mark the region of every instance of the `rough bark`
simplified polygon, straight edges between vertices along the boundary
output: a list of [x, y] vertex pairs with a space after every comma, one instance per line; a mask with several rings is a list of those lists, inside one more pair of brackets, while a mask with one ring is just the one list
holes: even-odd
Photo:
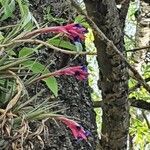
[[[119, 149], [123, 150], [127, 148], [127, 141], [129, 122], [129, 106], [127, 98], [128, 98], [128, 76], [127, 69], [125, 64], [115, 52], [114, 50], [109, 48], [106, 43], [102, 42], [96, 34], [95, 37], [95, 44], [97, 48], [97, 54], [98, 54], [97, 58], [100, 69], [100, 80], [98, 84], [102, 92], [103, 105], [102, 110], [103, 110], [102, 123], [102, 135], [101, 142], [103, 150], [110, 150], [110, 149], [114, 150]], [[123, 39], [122, 23], [120, 21], [120, 17], [114, 0], [111, 1], [107, 0], [97, 0], [93, 1], [89, 0], [84, 0], [88, 14], [109, 39], [112, 40], [119, 50], [123, 53], [125, 49]]]
[[[69, 129], [68, 131], [61, 123], [60, 127], [58, 126], [54, 123], [47, 122], [47, 126], [49, 127], [48, 136], [50, 138], [43, 137], [45, 141], [45, 149], [50, 150], [48, 149], [74, 150], [81, 149], [90, 150], [95, 149], [96, 145], [97, 138], [96, 133], [97, 133], [96, 128], [95, 114], [93, 108], [90, 93], [90, 89], [88, 85], [87, 81], [83, 82], [80, 81], [80, 82], [75, 79], [71, 77], [62, 77], [59, 81], [59, 96], [58, 101], [59, 101], [63, 102], [61, 107], [68, 109], [63, 113], [69, 116], [75, 117], [81, 120], [81, 124], [92, 133], [89, 143], [85, 142], [86, 141], [76, 142], [70, 133]], [[43, 19], [42, 12], [44, 11], [42, 10], [47, 8], [47, 6], [51, 6], [52, 10], [54, 16], [61, 17], [66, 19], [71, 22], [74, 15], [72, 15], [73, 11], [67, 3], [68, 2], [60, 0], [42, 1], [37, 1], [33, 0], [29, 2], [33, 3], [32, 4], [32, 9], [37, 19], [38, 17], [41, 23]], [[72, 57], [64, 54], [56, 53], [53, 54], [54, 58], [51, 57], [52, 53], [45, 52], [47, 53], [45, 53], [47, 59], [48, 59], [52, 58], [53, 61], [54, 59], [54, 66], [51, 68], [59, 69], [67, 65], [75, 65], [86, 64], [86, 62], [85, 57], [81, 57], [74, 61], [72, 61]], [[46, 63], [47, 60], [41, 60], [45, 63]], [[40, 148], [35, 148], [35, 149], [39, 149]], [[38, 143], [37, 146], [38, 147]]]

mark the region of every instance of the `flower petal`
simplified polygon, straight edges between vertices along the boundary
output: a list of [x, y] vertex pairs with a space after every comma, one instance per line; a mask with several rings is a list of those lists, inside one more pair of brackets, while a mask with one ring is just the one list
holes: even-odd
[[87, 130], [86, 132], [83, 127], [78, 124], [78, 123], [73, 120], [63, 117], [58, 117], [59, 120], [63, 122], [63, 123], [67, 125], [67, 127], [71, 130], [73, 135], [75, 138], [76, 139], [87, 140], [87, 136], [89, 136], [89, 134], [87, 134]]

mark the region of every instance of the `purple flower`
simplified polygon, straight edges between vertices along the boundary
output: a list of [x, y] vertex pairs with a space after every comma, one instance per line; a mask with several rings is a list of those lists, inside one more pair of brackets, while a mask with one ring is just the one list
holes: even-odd
[[64, 27], [68, 30], [69, 34], [70, 32], [70, 37], [73, 41], [78, 42], [80, 42], [84, 40], [85, 38], [85, 33], [89, 32], [84, 28], [84, 27], [79, 24], [75, 24], [73, 23], [74, 24], [69, 24]]

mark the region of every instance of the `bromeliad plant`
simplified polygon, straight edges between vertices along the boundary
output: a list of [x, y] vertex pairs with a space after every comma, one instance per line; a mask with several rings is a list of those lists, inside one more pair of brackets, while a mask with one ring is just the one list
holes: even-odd
[[[8, 147], [12, 147], [13, 149], [22, 148], [25, 141], [31, 138], [36, 137], [43, 143], [42, 139], [40, 135], [44, 130], [46, 126], [45, 121], [46, 118], [53, 118], [65, 124], [70, 130], [75, 139], [83, 140], [87, 141], [87, 137], [90, 135], [90, 131], [85, 131], [84, 128], [75, 121], [58, 113], [62, 111], [60, 110], [55, 112], [51, 110], [60, 105], [56, 102], [50, 103], [48, 98], [44, 98], [42, 104], [38, 102], [38, 96], [42, 97], [43, 90], [38, 93], [31, 98], [28, 93], [27, 87], [32, 84], [39, 81], [44, 81], [48, 87], [53, 93], [57, 97], [58, 93], [58, 89], [57, 82], [55, 77], [59, 77], [65, 75], [72, 76], [81, 81], [87, 79], [88, 74], [86, 67], [82, 66], [73, 66], [60, 69], [50, 73], [49, 69], [38, 61], [39, 60], [34, 57], [41, 45], [36, 41], [40, 41], [38, 39], [34, 39], [40, 34], [51, 33], [58, 34], [57, 37], [63, 35], [73, 42], [83, 42], [85, 38], [85, 34], [87, 31], [84, 27], [79, 24], [72, 23], [64, 26], [49, 27], [41, 28], [25, 33], [23, 32], [23, 28], [17, 24], [10, 32], [12, 34], [4, 34], [3, 30], [1, 31], [0, 48], [0, 113], [0, 127], [1, 133], [4, 137], [9, 138], [13, 141], [8, 143], [6, 139], [2, 145], [4, 149]], [[30, 131], [30, 122], [38, 120], [42, 121], [40, 122], [36, 131]], [[30, 43], [30, 40], [35, 42], [34, 46], [30, 47], [24, 47], [23, 43]], [[61, 50], [69, 53], [69, 50]], [[35, 99], [38, 103], [34, 104]], [[11, 30], [7, 28], [2, 28], [5, 29]], [[37, 44], [39, 46], [35, 46]]]
[[75, 23], [71, 23], [73, 24], [68, 24], [64, 26], [63, 26], [47, 27], [38, 29], [28, 33], [26, 33], [21, 37], [19, 38], [23, 39], [27, 39], [35, 36], [39, 34], [50, 33], [50, 32], [57, 33], [61, 33], [68, 37], [69, 38], [74, 41], [84, 41], [85, 39], [85, 33], [87, 33], [87, 31], [84, 27], [79, 24]]

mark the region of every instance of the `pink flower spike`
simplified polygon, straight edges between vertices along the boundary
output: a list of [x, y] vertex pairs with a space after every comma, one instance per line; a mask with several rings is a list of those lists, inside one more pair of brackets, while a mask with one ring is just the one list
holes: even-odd
[[79, 80], [85, 80], [87, 77], [88, 76], [87, 69], [84, 68], [86, 67], [80, 66], [72, 66], [74, 67], [70, 67], [56, 71], [54, 74], [54, 76], [66, 75], [70, 75], [74, 76]]
[[83, 34], [87, 33], [87, 30], [82, 26], [80, 24], [72, 23], [73, 24], [69, 24], [65, 26], [64, 26], [66, 30], [67, 30], [70, 35], [70, 38], [73, 40], [78, 40], [76, 39], [84, 40], [85, 39], [85, 35]]
[[85, 38], [85, 33], [87, 33], [87, 30], [82, 26], [80, 24], [72, 23], [73, 24], [68, 24], [64, 26], [60, 26], [48, 27], [38, 29], [33, 31], [26, 34], [25, 34], [23, 38], [30, 38], [38, 34], [51, 33], [51, 32], [56, 33], [63, 33], [72, 40], [74, 41], [78, 40], [76, 41], [83, 41]]
[[71, 130], [73, 135], [75, 138], [75, 139], [86, 140], [87, 140], [87, 137], [91, 134], [87, 134], [90, 132], [85, 131], [83, 127], [78, 124], [78, 123], [73, 120], [63, 117], [57, 117], [57, 119], [58, 119], [66, 125], [67, 125], [67, 127]]

